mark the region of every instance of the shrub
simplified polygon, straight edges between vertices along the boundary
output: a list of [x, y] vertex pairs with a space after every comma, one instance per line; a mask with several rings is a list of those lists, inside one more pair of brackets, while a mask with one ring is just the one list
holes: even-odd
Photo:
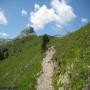
[[45, 34], [42, 39], [42, 45], [41, 46], [42, 50], [46, 50], [47, 49], [47, 45], [49, 41], [49, 38], [47, 34]]
[[8, 57], [8, 51], [7, 47], [3, 46], [1, 46], [0, 49], [0, 60], [2, 60]]

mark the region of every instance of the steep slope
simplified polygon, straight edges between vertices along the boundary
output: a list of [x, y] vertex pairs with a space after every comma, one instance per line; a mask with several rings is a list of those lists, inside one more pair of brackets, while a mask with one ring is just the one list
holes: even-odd
[[73, 32], [63, 37], [58, 38], [54, 38], [54, 36], [51, 40], [50, 45], [54, 45], [56, 48], [56, 52], [54, 56], [55, 61], [54, 62], [58, 65], [56, 66], [55, 67], [55, 73], [53, 77], [53, 82], [55, 89], [56, 90], [69, 90], [67, 89], [74, 90], [90, 90], [90, 24], [89, 24], [85, 26], [80, 28], [80, 29], [75, 32]]
[[42, 65], [41, 67], [41, 62], [43, 59], [43, 52], [42, 54], [40, 49], [41, 45], [41, 37], [33, 36], [28, 36], [30, 37], [26, 37], [21, 39], [17, 39], [6, 44], [5, 43], [5, 47], [7, 47], [8, 51], [7, 49], [8, 56], [7, 58], [2, 60], [1, 62], [0, 60], [0, 89], [3, 88], [10, 88], [8, 87], [12, 88], [15, 87], [21, 90], [34, 90], [35, 88], [36, 83], [37, 73], [41, 71]]

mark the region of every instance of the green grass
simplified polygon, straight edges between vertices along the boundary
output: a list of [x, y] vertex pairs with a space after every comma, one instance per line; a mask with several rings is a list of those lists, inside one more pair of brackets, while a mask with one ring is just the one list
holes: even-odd
[[[73, 90], [82, 90], [83, 86], [87, 83], [90, 83], [88, 80], [87, 82], [87, 78], [90, 77], [90, 68], [87, 67], [90, 66], [90, 24], [89, 24], [85, 26], [80, 28], [80, 29], [75, 32], [73, 32], [63, 37], [56, 38], [54, 37], [52, 38], [49, 44], [49, 46], [52, 45], [54, 45], [56, 49], [56, 54], [55, 52], [54, 58], [57, 58], [58, 61], [57, 62], [61, 61], [65, 61], [63, 62], [65, 63], [60, 66], [58, 64], [59, 69], [60, 67], [61, 75], [62, 75], [66, 74], [64, 73], [70, 71], [70, 74], [71, 76], [69, 80], [69, 84], [68, 86]], [[55, 90], [56, 90], [60, 89], [58, 88], [61, 87], [61, 83], [60, 82], [58, 86], [57, 83], [59, 79], [59, 75], [58, 75], [55, 73], [54, 72], [53, 79], [53, 84], [55, 88]], [[73, 69], [68, 70], [68, 66], [71, 66], [73, 63]]]
[[29, 36], [31, 37], [27, 37], [19, 40], [20, 39], [17, 39], [13, 41], [8, 43], [7, 45], [8, 49], [9, 57], [2, 61], [0, 61], [0, 88], [7, 87], [18, 87], [18, 89], [23, 90], [35, 90], [36, 80], [37, 76], [36, 76], [38, 72], [40, 72], [42, 68], [41, 63], [43, 59], [44, 54], [42, 53], [41, 52], [41, 37], [33, 36]]
[[[71, 90], [83, 90], [81, 89], [85, 86], [83, 85], [90, 83], [90, 81], [88, 81], [88, 77], [90, 77], [90, 24], [87, 25], [81, 28], [75, 32], [73, 32], [63, 37], [50, 37], [50, 41], [48, 45], [49, 46], [55, 46], [56, 52], [54, 56], [54, 58], [57, 58], [57, 61], [59, 69], [58, 70], [54, 72], [53, 79], [53, 85], [55, 89], [56, 90], [58, 90], [61, 86], [65, 87], [64, 86], [60, 81], [58, 84], [58, 82], [60, 78], [59, 76], [61, 75], [65, 75], [65, 73], [68, 73], [69, 78], [69, 82], [66, 86], [71, 88]], [[41, 63], [45, 55], [43, 51], [42, 53], [41, 50], [42, 37], [35, 36], [31, 36], [29, 37], [28, 37], [20, 39], [16, 39], [5, 44], [5, 47], [7, 47], [8, 53], [9, 56], [5, 59], [1, 61], [0, 62], [0, 88], [7, 87], [16, 87], [20, 90], [35, 90], [36, 80], [38, 76], [36, 74], [42, 70], [42, 66]], [[65, 62], [60, 65], [59, 63], [63, 61], [63, 62]]]

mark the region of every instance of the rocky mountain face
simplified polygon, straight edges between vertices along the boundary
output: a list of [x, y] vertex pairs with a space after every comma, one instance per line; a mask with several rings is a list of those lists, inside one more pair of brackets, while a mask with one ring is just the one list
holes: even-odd
[[36, 35], [35, 31], [34, 31], [33, 27], [28, 27], [26, 28], [20, 33], [19, 38], [26, 37], [27, 36]]

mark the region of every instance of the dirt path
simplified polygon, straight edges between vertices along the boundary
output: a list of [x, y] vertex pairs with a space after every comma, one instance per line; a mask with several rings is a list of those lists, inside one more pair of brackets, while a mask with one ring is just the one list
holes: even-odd
[[40, 76], [37, 81], [37, 88], [36, 86], [37, 90], [54, 90], [52, 85], [52, 81], [53, 69], [54, 69], [53, 64], [51, 61], [52, 58], [54, 53], [55, 53], [55, 51], [53, 47], [51, 47], [48, 51], [47, 49], [46, 56], [43, 60], [42, 67], [43, 65], [43, 72]]

